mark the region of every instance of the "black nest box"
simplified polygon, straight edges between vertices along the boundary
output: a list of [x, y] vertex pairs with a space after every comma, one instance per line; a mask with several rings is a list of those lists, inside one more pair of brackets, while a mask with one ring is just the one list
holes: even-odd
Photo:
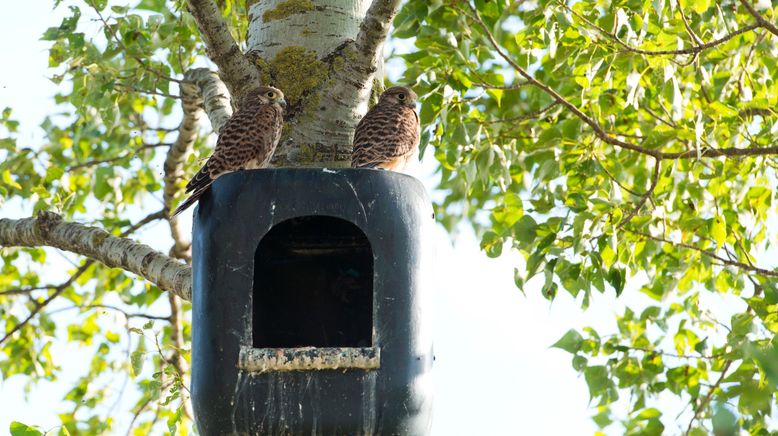
[[432, 208], [422, 184], [412, 177], [386, 170], [321, 169], [270, 169], [239, 172], [221, 176], [201, 199], [194, 220], [193, 270], [192, 395], [197, 429], [203, 435], [303, 435], [420, 435], [428, 433], [431, 423], [432, 389], [431, 370], [433, 358], [429, 312], [431, 258]]

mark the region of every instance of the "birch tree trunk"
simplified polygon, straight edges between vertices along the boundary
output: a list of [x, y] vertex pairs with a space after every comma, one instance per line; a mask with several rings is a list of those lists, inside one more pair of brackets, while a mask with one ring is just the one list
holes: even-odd
[[330, 0], [313, 2], [306, 0], [270, 0], [255, 3], [250, 8], [247, 41], [247, 55], [260, 69], [263, 82], [279, 87], [286, 95], [290, 105], [287, 117], [285, 134], [273, 160], [274, 166], [348, 166], [350, 162], [351, 142], [355, 125], [367, 110], [367, 102], [374, 87], [381, 87], [382, 56], [378, 56], [370, 69], [344, 80], [342, 76], [355, 56], [353, 44], [372, 1], [366, 0]]

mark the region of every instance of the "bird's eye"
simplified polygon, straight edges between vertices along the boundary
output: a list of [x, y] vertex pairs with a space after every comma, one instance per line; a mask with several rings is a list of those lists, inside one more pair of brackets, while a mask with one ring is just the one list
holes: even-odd
[[405, 94], [401, 93], [397, 95], [399, 100], [404, 100], [405, 98]]
[[275, 93], [273, 91], [269, 91], [266, 95], [267, 97], [272, 99], [273, 98], [275, 97]]

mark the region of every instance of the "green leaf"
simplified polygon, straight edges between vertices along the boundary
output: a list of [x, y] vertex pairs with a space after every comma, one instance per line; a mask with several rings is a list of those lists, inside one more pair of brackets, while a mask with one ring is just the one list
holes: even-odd
[[132, 377], [136, 377], [142, 372], [144, 364], [144, 359], [145, 353], [141, 351], [135, 351], [131, 353], [131, 373]]
[[612, 385], [607, 368], [604, 366], [589, 366], [584, 371], [584, 376], [590, 393], [590, 397], [593, 398], [600, 396], [606, 395]]
[[489, 94], [495, 101], [496, 102], [498, 107], [500, 107], [504, 91], [500, 89], [487, 89], [487, 94]]
[[625, 282], [625, 271], [619, 268], [614, 267], [609, 270], [607, 277], [607, 280], [615, 290], [617, 296], [620, 296], [623, 290]]
[[10, 430], [11, 436], [31, 436], [44, 435], [41, 431], [35, 428], [22, 423], [16, 421], [12, 421], [10, 425]]
[[62, 168], [55, 166], [51, 166], [46, 169], [45, 183], [50, 183], [61, 178], [64, 174], [64, 170]]
[[722, 216], [716, 216], [713, 220], [711, 226], [711, 235], [714, 239], [718, 247], [722, 247], [726, 239], [727, 234], [725, 221]]
[[714, 434], [723, 436], [728, 435], [735, 435], [739, 434], [738, 427], [738, 420], [736, 415], [730, 411], [727, 407], [722, 404], [717, 404], [714, 409], [715, 411], [712, 420]]
[[537, 235], [537, 230], [538, 226], [536, 221], [529, 215], [523, 215], [513, 226], [515, 238], [522, 243], [527, 244], [531, 244], [535, 239]]
[[690, 1], [692, 8], [697, 14], [701, 14], [705, 12], [709, 7], [710, 9], [711, 1], [712, 0], [692, 0], [694, 1]]
[[109, 179], [114, 176], [114, 172], [113, 168], [109, 167], [99, 167], [96, 171], [95, 176], [94, 189], [94, 193], [96, 198], [101, 200], [105, 198], [113, 189], [109, 183]]
[[22, 189], [22, 186], [15, 181], [13, 179], [9, 170], [7, 170], [7, 169], [3, 171], [2, 176], [2, 180], [6, 185], [15, 189], [20, 190]]
[[498, 235], [494, 232], [488, 231], [490, 232], [486, 232], [482, 238], [481, 245], [481, 249], [485, 251], [488, 256], [493, 258], [497, 257], [501, 254], [503, 245], [503, 239]]
[[583, 339], [581, 335], [574, 329], [570, 329], [567, 333], [554, 344], [553, 343], [552, 347], [562, 349], [571, 353], [575, 353], [580, 350], [583, 343]]

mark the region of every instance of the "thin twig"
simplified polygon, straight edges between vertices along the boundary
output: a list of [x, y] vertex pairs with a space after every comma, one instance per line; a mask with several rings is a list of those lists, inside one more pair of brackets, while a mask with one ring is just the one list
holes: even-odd
[[86, 167], [98, 165], [106, 163], [111, 163], [125, 159], [133, 158], [139, 153], [146, 150], [161, 147], [171, 146], [171, 143], [159, 143], [155, 144], [146, 144], [134, 150], [121, 155], [102, 159], [94, 159], [84, 162], [76, 164], [66, 168], [64, 172], [69, 172]]
[[594, 157], [600, 166], [612, 181], [620, 187], [629, 193], [635, 196], [639, 197], [643, 195], [643, 194], [637, 192], [625, 186], [617, 180], [613, 174], [607, 169], [596, 155]]
[[52, 285], [37, 286], [35, 287], [26, 287], [28, 288], [23, 287], [11, 288], [0, 292], [0, 297], [15, 295], [19, 295], [28, 294], [34, 292], [34, 291], [50, 289], [54, 288], [59, 285], [50, 284]]
[[778, 277], [778, 272], [765, 269], [753, 266], [740, 262], [730, 260], [717, 255], [713, 253], [690, 244], [680, 242], [678, 243], [659, 237], [654, 236], [646, 233], [631, 229], [625, 228], [625, 231], [659, 242], [670, 244], [676, 246], [685, 248], [696, 251], [705, 256], [718, 261], [728, 266], [739, 268], [743, 270], [750, 271], [768, 277]]
[[613, 33], [606, 30], [587, 19], [562, 2], [557, 3], [588, 25], [596, 29], [602, 34], [615, 42], [622, 47], [625, 51], [645, 55], [696, 55], [703, 51], [720, 45], [741, 34], [763, 27], [760, 23], [751, 24], [739, 29], [716, 40], [690, 47], [685, 49], [667, 50], [646, 50], [633, 47], [625, 43]]
[[106, 309], [115, 311], [121, 313], [126, 319], [135, 318], [141, 318], [153, 320], [157, 320], [170, 321], [170, 316], [159, 316], [136, 312], [132, 313], [113, 305], [97, 304], [89, 304], [85, 305], [77, 305], [60, 308], [46, 313], [50, 315], [77, 309], [83, 310], [98, 309]]
[[173, 78], [161, 73], [153, 68], [147, 65], [145, 61], [138, 56], [130, 54], [130, 52], [104, 18], [97, 7], [93, 6], [94, 11], [118, 45], [124, 52], [130, 56], [146, 70], [150, 72], [159, 78], [165, 80], [180, 84], [185, 82], [181, 80]]
[[628, 223], [639, 211], [654, 191], [658, 183], [659, 178], [661, 169], [661, 160], [656, 160], [650, 186], [648, 190], [643, 194], [635, 206], [629, 214], [618, 224], [616, 228], [619, 229]]
[[[5, 335], [0, 341], [1, 344], [31, 321], [39, 312], [60, 295], [67, 289], [94, 263], [94, 259], [88, 259], [63, 283], [51, 288], [55, 291], [42, 302], [34, 302], [34, 307], [25, 319], [17, 324], [9, 331]], [[136, 224], [123, 232], [120, 237], [126, 237], [142, 226]], [[150, 217], [156, 215], [153, 214], [145, 218], [140, 222], [147, 223], [153, 221]]]
[[0, 339], [0, 344], [2, 344], [9, 338], [26, 325], [44, 308], [61, 294], [91, 266], [95, 262], [90, 259], [82, 264], [71, 277], [61, 284], [56, 287], [54, 292], [47, 298], [41, 302], [34, 301], [34, 307], [25, 319], [15, 325]]
[[760, 26], [764, 28], [778, 37], [778, 28], [772, 23], [768, 21], [746, 0], [740, 0], [740, 2], [752, 16], [756, 19]]
[[525, 114], [509, 118], [505, 118], [490, 120], [487, 121], [488, 124], [492, 124], [510, 122], [524, 121], [526, 120], [537, 119], [545, 113], [559, 104], [556, 100], [550, 104], [534, 112], [530, 112]]
[[728, 359], [722, 368], [721, 373], [718, 379], [715, 383], [709, 390], [706, 395], [703, 399], [698, 405], [695, 409], [694, 414], [688, 425], [687, 429], [685, 433], [687, 436], [691, 431], [692, 427], [694, 423], [697, 419], [702, 411], [712, 398], [713, 395], [723, 381], [727, 374], [727, 372], [733, 361]]
[[699, 157], [732, 157], [778, 155], [778, 146], [768, 147], [734, 148], [716, 148], [706, 147], [698, 151], [694, 149], [680, 152], [664, 152], [654, 149], [650, 149], [620, 140], [609, 135], [605, 131], [594, 119], [584, 113], [576, 106], [562, 96], [555, 90], [535, 78], [504, 51], [480, 16], [476, 8], [472, 4], [466, 3], [471, 11], [470, 17], [480, 26], [488, 40], [494, 49], [511, 67], [531, 84], [549, 95], [580, 119], [591, 127], [597, 137], [608, 144], [621, 148], [650, 156], [660, 160], [695, 159]]

